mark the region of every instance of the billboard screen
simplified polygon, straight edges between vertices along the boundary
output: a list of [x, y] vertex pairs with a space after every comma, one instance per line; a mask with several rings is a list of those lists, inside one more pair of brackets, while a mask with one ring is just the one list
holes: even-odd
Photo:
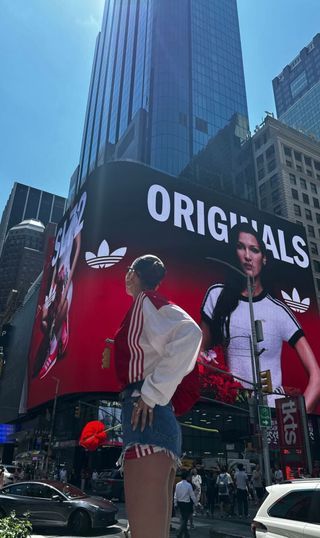
[[[126, 295], [124, 284], [126, 269], [136, 257], [148, 253], [158, 255], [167, 265], [167, 276], [159, 291], [182, 307], [199, 322], [202, 315], [206, 328], [210, 327], [220, 293], [229, 286], [231, 267], [238, 265], [243, 273], [254, 271], [254, 265], [268, 277], [268, 289], [258, 277], [259, 287], [254, 290], [254, 318], [261, 320], [264, 340], [259, 343], [261, 370], [271, 369], [274, 389], [281, 394], [291, 388], [309, 391], [310, 401], [309, 411], [315, 411], [320, 395], [309, 380], [313, 364], [318, 361], [317, 340], [318, 313], [304, 228], [272, 215], [260, 212], [253, 206], [169, 176], [137, 163], [113, 162], [100, 168], [92, 174], [59, 225], [51, 256], [45, 268], [29, 358], [29, 408], [53, 398], [56, 383], [53, 377], [60, 379], [60, 394], [83, 392], [117, 392], [119, 388], [112, 359], [109, 368], [101, 369], [101, 360], [106, 338], [112, 338], [131, 303], [131, 298]], [[227, 331], [227, 344], [217, 352], [217, 360], [232, 372], [250, 382], [252, 378], [249, 303], [243, 296], [238, 305], [232, 304], [225, 316]], [[256, 255], [255, 261], [247, 260], [243, 242], [235, 247], [231, 244], [232, 228], [244, 220], [263, 235], [265, 251]]]

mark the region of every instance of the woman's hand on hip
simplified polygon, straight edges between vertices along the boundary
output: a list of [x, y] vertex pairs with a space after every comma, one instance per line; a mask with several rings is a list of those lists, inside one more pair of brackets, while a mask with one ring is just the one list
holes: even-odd
[[153, 409], [146, 404], [140, 397], [133, 405], [133, 409], [131, 419], [131, 423], [133, 431], [135, 431], [139, 423], [141, 424], [141, 432], [143, 432], [147, 423], [151, 426], [153, 422]]

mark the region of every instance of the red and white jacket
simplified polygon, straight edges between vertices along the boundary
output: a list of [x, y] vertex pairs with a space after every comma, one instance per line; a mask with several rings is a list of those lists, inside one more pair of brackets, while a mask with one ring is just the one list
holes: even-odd
[[127, 313], [115, 336], [114, 346], [116, 371], [122, 387], [137, 381], [144, 380], [140, 393], [147, 406], [165, 405], [170, 401], [177, 387], [185, 376], [194, 369], [200, 347], [202, 336], [201, 330], [191, 317], [183, 310], [152, 290], [140, 293]]

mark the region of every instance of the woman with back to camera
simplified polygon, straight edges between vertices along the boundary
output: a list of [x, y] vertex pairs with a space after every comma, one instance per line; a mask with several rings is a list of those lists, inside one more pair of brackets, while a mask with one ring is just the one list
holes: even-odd
[[128, 269], [125, 279], [126, 292], [133, 297], [133, 303], [115, 336], [115, 364], [118, 377], [124, 389], [121, 394], [122, 404], [123, 453], [126, 506], [132, 538], [168, 538], [171, 517], [173, 489], [177, 462], [181, 453], [181, 432], [170, 401], [181, 381], [194, 367], [200, 346], [202, 334], [200, 329], [190, 316], [179, 307], [171, 303], [156, 291], [166, 272], [163, 262], [154, 255], [145, 255], [136, 259]]
[[[307, 340], [301, 327], [290, 309], [280, 301], [272, 297], [266, 288], [264, 280], [264, 270], [267, 264], [266, 248], [262, 239], [252, 226], [247, 223], [242, 223], [233, 227], [230, 232], [230, 249], [234, 259], [231, 260], [231, 265], [241, 270], [244, 275], [249, 275], [253, 281], [253, 306], [255, 319], [263, 321], [263, 331], [264, 339], [262, 343], [258, 345], [258, 349], [266, 348], [260, 356], [260, 371], [270, 369], [272, 382], [275, 391], [282, 392], [281, 352], [283, 341], [287, 341], [295, 350], [309, 378], [304, 394], [307, 412], [313, 412], [319, 402], [320, 396], [320, 369], [313, 352]], [[246, 277], [231, 269], [224, 284], [216, 284], [209, 288], [204, 299], [201, 310], [203, 337], [203, 349], [207, 350], [217, 345], [222, 345], [225, 350], [226, 363], [231, 373], [252, 382], [252, 369], [250, 349], [251, 328], [247, 282]], [[269, 405], [274, 401], [274, 397], [268, 396]]]

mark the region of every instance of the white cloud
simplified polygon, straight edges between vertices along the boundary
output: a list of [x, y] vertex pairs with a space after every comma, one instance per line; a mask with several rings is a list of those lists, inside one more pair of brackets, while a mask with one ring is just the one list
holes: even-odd
[[96, 30], [100, 30], [100, 23], [91, 13], [87, 18], [83, 19], [77, 18], [75, 21], [77, 25], [84, 27], [93, 28]]

